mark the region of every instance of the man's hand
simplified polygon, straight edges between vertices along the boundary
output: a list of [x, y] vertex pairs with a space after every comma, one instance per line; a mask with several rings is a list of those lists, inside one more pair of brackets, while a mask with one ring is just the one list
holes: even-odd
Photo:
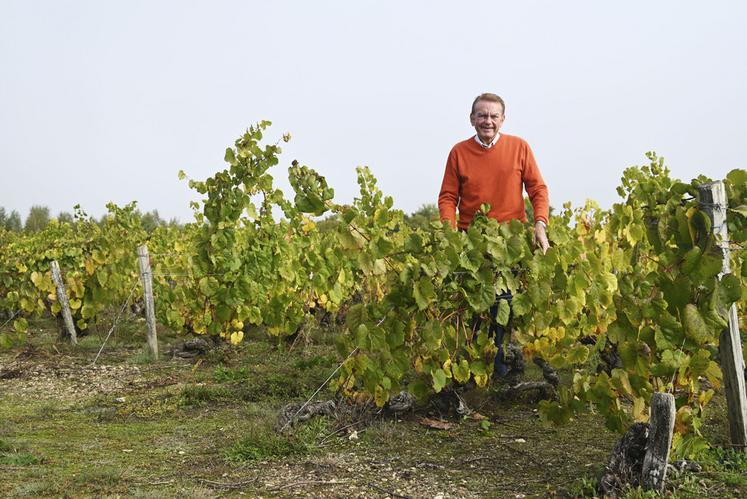
[[544, 223], [540, 221], [535, 223], [534, 234], [535, 244], [539, 246], [544, 255], [549, 247], [549, 243], [547, 237], [546, 231], [546, 227]]

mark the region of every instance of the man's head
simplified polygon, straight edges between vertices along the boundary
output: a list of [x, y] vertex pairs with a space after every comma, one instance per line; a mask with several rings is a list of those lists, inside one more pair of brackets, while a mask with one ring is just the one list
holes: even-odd
[[494, 139], [503, 123], [505, 116], [505, 105], [502, 99], [497, 95], [490, 93], [483, 93], [476, 98], [473, 102], [470, 117], [470, 122], [475, 128], [478, 138], [484, 143], [488, 144]]

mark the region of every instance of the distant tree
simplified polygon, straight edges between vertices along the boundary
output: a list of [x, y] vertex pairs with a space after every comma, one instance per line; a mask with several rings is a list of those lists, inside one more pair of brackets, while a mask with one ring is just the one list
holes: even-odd
[[67, 212], [60, 212], [57, 217], [58, 222], [60, 223], [64, 223], [73, 224], [73, 216], [71, 213]]
[[316, 227], [319, 231], [324, 233], [334, 231], [339, 226], [340, 220], [337, 214], [335, 214], [321, 220], [316, 221]]
[[161, 225], [165, 225], [165, 221], [162, 220], [159, 215], [157, 210], [152, 210], [151, 212], [147, 212], [141, 216], [141, 224], [144, 229], [149, 233], [153, 232], [157, 227]]
[[[524, 204], [528, 222], [534, 223], [534, 210], [531, 202], [528, 197], [524, 197]], [[549, 208], [549, 214], [552, 215], [555, 209], [551, 206]]]
[[43, 230], [48, 224], [50, 220], [49, 208], [45, 206], [35, 205], [31, 207], [31, 209], [25, 223], [24, 230], [27, 232], [35, 232]]
[[439, 221], [440, 215], [437, 205], [431, 203], [424, 204], [417, 210], [411, 214], [405, 216], [405, 222], [410, 226], [414, 228], [427, 228], [432, 221]]
[[101, 227], [103, 227], [106, 225], [107, 221], [110, 217], [108, 214], [104, 214], [97, 220], [96, 221], [95, 217], [91, 217], [91, 220]]
[[4, 207], [0, 207], [0, 228], [6, 229], [7, 216], [6, 211]]
[[17, 210], [13, 210], [7, 218], [5, 222], [5, 228], [11, 231], [20, 232], [22, 229], [22, 223], [20, 215]]
[[533, 223], [534, 223], [534, 211], [533, 206], [530, 201], [528, 197], [524, 197], [525, 212], [526, 212], [528, 222]]

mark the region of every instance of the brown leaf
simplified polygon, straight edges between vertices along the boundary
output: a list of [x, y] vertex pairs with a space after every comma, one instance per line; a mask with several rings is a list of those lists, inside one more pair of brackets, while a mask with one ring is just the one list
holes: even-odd
[[427, 418], [420, 419], [420, 424], [428, 427], [434, 429], [444, 430], [448, 430], [453, 429], [455, 425], [447, 421]]

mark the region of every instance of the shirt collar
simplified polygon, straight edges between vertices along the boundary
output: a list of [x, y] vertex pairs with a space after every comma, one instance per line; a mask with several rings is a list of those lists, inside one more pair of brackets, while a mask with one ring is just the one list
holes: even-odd
[[477, 134], [474, 137], [475, 141], [484, 149], [488, 149], [492, 147], [496, 144], [500, 137], [500, 133], [496, 133], [496, 135], [492, 141], [488, 144], [484, 144], [479, 138]]

